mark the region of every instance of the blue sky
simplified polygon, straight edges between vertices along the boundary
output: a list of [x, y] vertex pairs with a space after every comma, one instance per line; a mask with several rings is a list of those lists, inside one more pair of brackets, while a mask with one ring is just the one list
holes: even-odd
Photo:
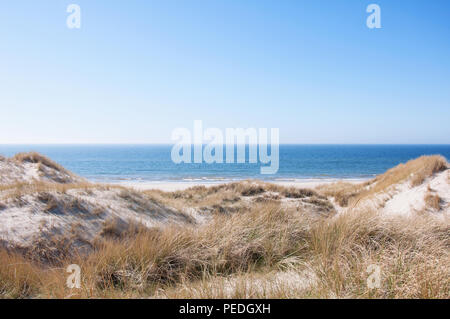
[[[208, 0], [108, 1], [104, 0], [1, 1], [0, 9], [0, 143], [168, 143], [175, 127], [192, 128], [194, 119], [202, 119], [205, 127], [280, 127], [280, 142], [285, 143], [450, 143], [450, 1], [443, 1], [279, 0]], [[372, 2], [381, 6], [382, 29], [368, 29], [365, 22], [368, 15], [365, 9]], [[66, 8], [71, 2], [81, 6], [81, 30], [68, 29]]]

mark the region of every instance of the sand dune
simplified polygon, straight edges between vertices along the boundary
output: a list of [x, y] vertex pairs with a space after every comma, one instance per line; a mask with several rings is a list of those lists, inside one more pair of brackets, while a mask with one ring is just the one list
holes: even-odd
[[0, 185], [3, 186], [18, 183], [29, 183], [39, 181], [43, 182], [66, 183], [73, 183], [86, 182], [83, 178], [77, 176], [70, 172], [51, 160], [37, 153], [21, 153], [11, 158], [0, 157]]
[[[51, 264], [55, 270], [74, 262], [81, 266], [85, 275], [84, 288], [77, 293], [79, 297], [125, 297], [190, 298], [317, 297], [446, 298], [448, 294], [450, 261], [448, 252], [450, 199], [450, 171], [444, 158], [437, 156], [422, 157], [393, 168], [371, 180], [355, 183], [340, 181], [305, 188], [300, 185], [280, 185], [253, 180], [209, 186], [197, 185], [186, 189], [169, 192], [158, 189], [136, 189], [119, 185], [93, 184], [79, 177], [39, 154], [21, 154], [9, 159], [0, 158], [0, 297], [63, 297], [74, 292], [65, 290], [65, 273], [47, 272]], [[384, 286], [375, 292], [365, 286], [366, 267], [375, 263], [383, 266]], [[399, 269], [401, 263], [408, 271]]]
[[[0, 163], [0, 186], [2, 198], [0, 202], [0, 239], [11, 244], [27, 245], [38, 239], [54, 236], [71, 234], [80, 243], [91, 241], [103, 231], [106, 223], [116, 223], [119, 228], [125, 228], [131, 222], [141, 223], [146, 226], [159, 226], [169, 223], [199, 223], [216, 210], [223, 211], [241, 210], [255, 202], [277, 200], [284, 205], [293, 206], [316, 212], [326, 211], [342, 212], [356, 207], [376, 209], [386, 214], [401, 214], [406, 215], [425, 211], [446, 216], [450, 210], [450, 170], [444, 169], [425, 177], [418, 186], [410, 184], [415, 173], [410, 173], [406, 177], [348, 205], [340, 205], [333, 193], [344, 184], [349, 185], [348, 193], [356, 192], [362, 194], [376, 186], [381, 181], [376, 179], [360, 183], [347, 183], [329, 181], [325, 184], [311, 183], [270, 184], [257, 181], [247, 181], [222, 185], [192, 185], [183, 183], [179, 188], [174, 187], [172, 191], [184, 192], [194, 197], [209, 188], [210, 205], [196, 205], [187, 201], [178, 201], [147, 185], [140, 188], [133, 184], [128, 187], [113, 185], [92, 184], [39, 154], [31, 153], [17, 155], [11, 159], [1, 158]], [[287, 196], [282, 193], [290, 189], [304, 189], [304, 185], [317, 189], [318, 194]], [[239, 203], [234, 205], [223, 204], [224, 198], [215, 194], [232, 189]], [[249, 189], [253, 187], [263, 187], [250, 196], [244, 196], [234, 189]], [[434, 196], [438, 202], [438, 206], [427, 203], [427, 196]], [[218, 202], [214, 202], [215, 195]]]
[[87, 244], [109, 228], [114, 227], [116, 232], [126, 229], [130, 223], [138, 223], [147, 226], [159, 226], [168, 223], [189, 223], [196, 222], [188, 215], [162, 205], [133, 190], [120, 187], [92, 184], [68, 171], [46, 158], [37, 154], [22, 154], [10, 159], [1, 158], [0, 163], [1, 180], [0, 187], [0, 239], [5, 245], [12, 246], [18, 245], [23, 246], [33, 245], [36, 241], [53, 239], [57, 236], [71, 239], [77, 246]]

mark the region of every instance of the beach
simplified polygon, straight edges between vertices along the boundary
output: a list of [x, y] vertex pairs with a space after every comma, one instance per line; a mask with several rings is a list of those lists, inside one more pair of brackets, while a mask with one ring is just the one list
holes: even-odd
[[[106, 180], [102, 182], [75, 174], [51, 159], [38, 153], [21, 153], [9, 158], [0, 158], [0, 247], [0, 275], [8, 296], [20, 298], [63, 298], [71, 293], [59, 287], [66, 287], [66, 277], [47, 269], [61, 265], [78, 265], [86, 278], [99, 278], [84, 281], [77, 297], [164, 298], [233, 298], [238, 295], [246, 298], [263, 297], [305, 298], [313, 294], [326, 299], [334, 293], [335, 277], [344, 276], [352, 283], [337, 297], [418, 297], [447, 298], [448, 292], [442, 278], [448, 278], [448, 218], [450, 210], [450, 171], [448, 161], [443, 156], [423, 156], [398, 165], [365, 182], [360, 178], [286, 178], [261, 180], [257, 178], [210, 180], [170, 180], [150, 181], [131, 178], [122, 181]], [[387, 278], [376, 295], [360, 278], [373, 263], [379, 264]], [[338, 264], [325, 272], [322, 265]], [[405, 264], [406, 272], [399, 271], [398, 264]], [[393, 287], [386, 281], [398, 277]], [[33, 289], [24, 291], [23, 284]], [[157, 282], [165, 284], [154, 289]], [[52, 289], [47, 282], [55, 283]], [[358, 285], [355, 292], [353, 283]]]

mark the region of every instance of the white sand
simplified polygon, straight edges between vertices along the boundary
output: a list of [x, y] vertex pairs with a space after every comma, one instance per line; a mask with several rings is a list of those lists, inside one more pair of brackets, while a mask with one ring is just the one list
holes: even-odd
[[[385, 190], [368, 197], [347, 208], [340, 208], [336, 206], [338, 213], [353, 212], [355, 208], [361, 210], [375, 210], [386, 216], [411, 216], [418, 213], [427, 212], [436, 217], [447, 219], [450, 214], [450, 170], [446, 170], [428, 178], [421, 184], [417, 186], [412, 186], [410, 178], [400, 183], [392, 185]], [[439, 210], [428, 207], [425, 202], [425, 198], [427, 194], [436, 195], [441, 199], [441, 206]]]
[[[402, 184], [398, 184], [390, 195], [390, 199], [387, 200], [382, 211], [387, 214], [410, 215], [414, 212], [420, 212], [427, 208], [424, 199], [427, 194], [438, 195], [442, 201], [441, 205], [442, 207], [439, 213], [440, 216], [448, 215], [450, 211], [450, 189], [449, 185], [450, 177], [450, 170], [446, 170], [446, 171], [439, 173], [432, 177], [427, 179], [425, 182], [418, 186], [412, 187], [409, 181]], [[432, 211], [430, 208], [428, 211]]]

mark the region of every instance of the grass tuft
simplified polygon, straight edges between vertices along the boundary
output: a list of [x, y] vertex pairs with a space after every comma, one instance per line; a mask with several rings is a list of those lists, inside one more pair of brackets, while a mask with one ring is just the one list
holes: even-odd
[[437, 211], [441, 210], [441, 206], [442, 200], [438, 195], [430, 194], [432, 193], [427, 193], [424, 199], [426, 206], [427, 207]]
[[24, 163], [24, 162], [41, 164], [60, 172], [64, 172], [67, 173], [67, 170], [60, 165], [46, 157], [36, 152], [31, 152], [27, 153], [19, 153], [14, 156], [13, 159], [14, 160], [18, 162]]

